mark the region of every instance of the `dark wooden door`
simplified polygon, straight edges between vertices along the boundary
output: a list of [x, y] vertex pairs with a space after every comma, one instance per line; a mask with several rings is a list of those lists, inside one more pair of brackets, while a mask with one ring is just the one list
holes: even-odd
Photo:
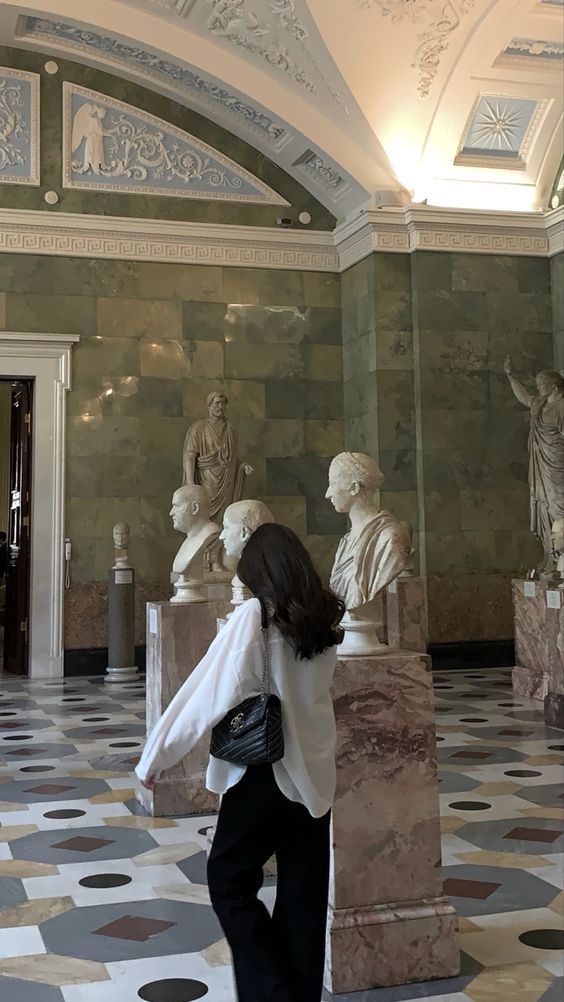
[[20, 675], [28, 674], [29, 642], [30, 570], [31, 536], [31, 474], [32, 444], [31, 439], [33, 382], [28, 380], [12, 383], [10, 454], [8, 536], [8, 564], [6, 578], [6, 596], [4, 650], [4, 671]]

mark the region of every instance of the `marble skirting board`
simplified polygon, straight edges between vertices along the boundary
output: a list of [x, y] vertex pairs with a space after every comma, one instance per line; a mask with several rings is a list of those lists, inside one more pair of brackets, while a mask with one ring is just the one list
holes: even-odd
[[[148, 734], [189, 675], [204, 655], [217, 632], [217, 619], [225, 617], [232, 607], [224, 601], [174, 605], [169, 602], [152, 602], [147, 604], [147, 660], [146, 677], [147, 699], [146, 718]], [[201, 742], [176, 766], [165, 773], [157, 780], [153, 791], [148, 791], [136, 780], [136, 797], [153, 817], [185, 816], [218, 810], [218, 797], [205, 789], [205, 775], [209, 752], [209, 737]]]
[[516, 665], [513, 671], [513, 687], [516, 694], [545, 701], [550, 725], [564, 727], [564, 720], [556, 721], [562, 717], [562, 704], [564, 700], [564, 591], [556, 585], [542, 581], [526, 581], [514, 580], [512, 584], [516, 657]]
[[333, 994], [453, 976], [459, 972], [456, 913], [443, 894], [441, 871], [440, 827], [434, 709], [430, 658], [411, 651], [395, 651], [379, 656], [339, 660], [333, 691], [337, 723], [337, 790], [332, 819], [332, 857], [325, 985]]

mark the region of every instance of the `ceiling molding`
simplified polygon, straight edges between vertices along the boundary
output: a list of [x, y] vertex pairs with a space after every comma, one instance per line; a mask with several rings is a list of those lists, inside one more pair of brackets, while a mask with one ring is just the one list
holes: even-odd
[[514, 213], [440, 209], [413, 205], [403, 208], [364, 212], [332, 233], [103, 216], [88, 216], [60, 212], [0, 209], [0, 252], [163, 262], [341, 273], [373, 252], [406, 253], [417, 251], [441, 251], [547, 257], [564, 251], [564, 207], [547, 213]]

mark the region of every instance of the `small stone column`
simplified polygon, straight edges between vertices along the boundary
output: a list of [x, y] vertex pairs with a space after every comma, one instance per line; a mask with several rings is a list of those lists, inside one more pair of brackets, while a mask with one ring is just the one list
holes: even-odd
[[440, 825], [431, 665], [428, 656], [406, 651], [395, 651], [376, 656], [339, 660], [333, 690], [337, 727], [337, 791], [332, 817], [332, 847], [325, 985], [334, 994], [450, 977], [459, 974], [459, 951], [456, 940], [457, 915], [442, 891]]
[[104, 682], [113, 683], [132, 681], [138, 675], [138, 669], [135, 663], [135, 573], [132, 567], [112, 567], [108, 573], [108, 664]]
[[[225, 617], [231, 606], [226, 602], [208, 602], [176, 605], [169, 602], [147, 603], [146, 725], [148, 734], [192, 671], [204, 655], [217, 632], [217, 620]], [[136, 777], [136, 798], [152, 816], [161, 817], [215, 812], [218, 808], [218, 797], [205, 789], [205, 776], [209, 753], [209, 734], [175, 767], [163, 773], [156, 783], [153, 791], [146, 790]]]

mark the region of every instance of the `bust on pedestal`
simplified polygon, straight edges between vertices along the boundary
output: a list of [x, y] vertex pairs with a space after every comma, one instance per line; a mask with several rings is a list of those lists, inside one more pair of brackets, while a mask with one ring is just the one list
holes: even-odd
[[344, 601], [347, 611], [342, 623], [345, 630], [345, 638], [338, 652], [343, 656], [371, 655], [387, 649], [381, 634], [382, 628], [380, 605], [376, 597], [406, 568], [411, 550], [411, 539], [407, 524], [399, 521], [390, 512], [378, 510], [373, 494], [383, 483], [383, 476], [376, 462], [369, 456], [359, 453], [344, 452], [335, 457], [329, 469], [329, 485], [326, 496], [333, 504], [337, 512], [347, 512], [352, 526], [339, 545], [330, 579], [331, 588]]
[[128, 551], [130, 536], [129, 525], [119, 521], [113, 528], [114, 556], [114, 564], [108, 573], [108, 665], [104, 681], [113, 683], [133, 680], [138, 672], [135, 662], [135, 588], [134, 571], [129, 562]]
[[209, 547], [216, 543], [219, 537], [219, 527], [210, 520], [210, 503], [208, 493], [204, 487], [195, 485], [178, 488], [173, 495], [170, 515], [175, 529], [186, 534], [186, 538], [179, 550], [173, 563], [173, 572], [179, 576], [175, 584], [175, 593], [170, 601], [175, 604], [187, 604], [207, 601], [207, 595], [204, 586], [204, 556]]
[[[223, 529], [220, 536], [227, 557], [239, 559], [250, 537], [259, 525], [270, 523], [275, 521], [269, 509], [263, 502], [256, 500], [243, 500], [230, 505], [225, 512], [223, 522]], [[250, 597], [250, 593], [236, 575], [232, 578], [232, 605], [237, 606]]]

